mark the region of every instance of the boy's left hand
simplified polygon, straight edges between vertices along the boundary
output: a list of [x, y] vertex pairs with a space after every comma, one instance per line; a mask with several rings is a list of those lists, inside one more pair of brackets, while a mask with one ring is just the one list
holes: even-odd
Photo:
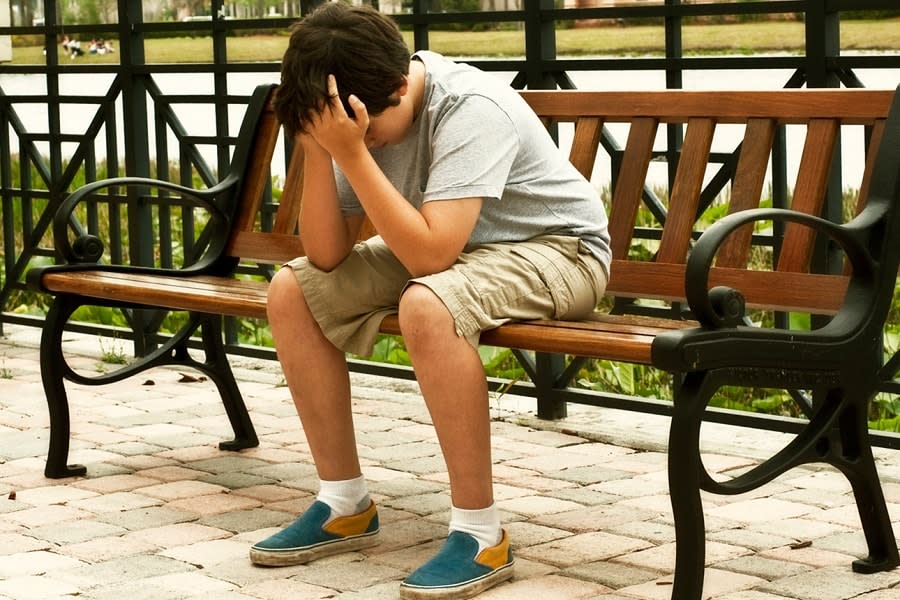
[[333, 75], [328, 75], [327, 85], [329, 97], [318, 113], [311, 115], [306, 127], [308, 133], [327, 151], [340, 163], [341, 159], [366, 148], [365, 136], [369, 126], [369, 117], [364, 103], [354, 95], [349, 96], [348, 101], [355, 114], [355, 118], [350, 118], [340, 99], [336, 80]]

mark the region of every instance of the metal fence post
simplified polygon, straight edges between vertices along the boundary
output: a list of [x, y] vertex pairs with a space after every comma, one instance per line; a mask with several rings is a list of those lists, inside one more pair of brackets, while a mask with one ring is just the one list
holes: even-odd
[[556, 60], [556, 41], [555, 20], [543, 20], [543, 12], [554, 9], [554, 0], [535, 0], [525, 2], [525, 15], [524, 19], [525, 35], [525, 48], [526, 64], [525, 68], [526, 82], [527, 89], [554, 89], [556, 85], [554, 77], [545, 68], [544, 62]]
[[[841, 87], [840, 76], [831, 65], [832, 59], [840, 56], [840, 12], [829, 2], [809, 0], [806, 15], [805, 29], [806, 49], [806, 80], [808, 88]], [[843, 221], [843, 192], [840, 131], [835, 152], [831, 167], [823, 216], [831, 221], [838, 222]], [[843, 267], [843, 253], [837, 244], [820, 237], [813, 260], [822, 268], [834, 272], [840, 272]], [[828, 319], [815, 318], [814, 322], [820, 324]]]
[[[141, 0], [118, 0], [120, 63], [118, 76], [122, 85], [122, 100], [125, 171], [128, 176], [150, 177], [149, 133], [146, 75], [137, 71], [145, 65], [145, 58], [142, 5]], [[153, 258], [153, 238], [152, 211], [140, 198], [145, 192], [139, 188], [129, 187], [127, 192], [129, 197], [128, 207], [129, 255], [130, 263], [138, 265], [151, 265]], [[148, 335], [149, 312], [144, 310], [134, 310], [131, 315], [134, 334], [134, 350], [137, 355], [144, 355], [152, 349], [153, 345]]]

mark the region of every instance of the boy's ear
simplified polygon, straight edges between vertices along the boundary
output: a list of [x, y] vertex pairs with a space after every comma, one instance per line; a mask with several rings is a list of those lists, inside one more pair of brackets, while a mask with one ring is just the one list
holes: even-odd
[[408, 85], [408, 76], [403, 77], [403, 82], [402, 84], [398, 89], [396, 93], [401, 97], [405, 95], [408, 91], [409, 86]]

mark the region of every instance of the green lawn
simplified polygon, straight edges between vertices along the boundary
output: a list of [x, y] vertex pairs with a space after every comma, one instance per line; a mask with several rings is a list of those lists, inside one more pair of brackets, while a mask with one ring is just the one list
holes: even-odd
[[[686, 54], [804, 52], [804, 25], [799, 22], [776, 21], [768, 22], [684, 26], [683, 43]], [[560, 29], [557, 33], [557, 55], [607, 55], [662, 54], [664, 47], [664, 32], [663, 27], [638, 25], [571, 29]], [[434, 31], [430, 37], [430, 49], [452, 56], [479, 56], [516, 57], [524, 54], [524, 36], [522, 31], [498, 31], [464, 32]], [[844, 21], [841, 26], [841, 50], [869, 50], [900, 51], [900, 20], [875, 21]], [[212, 48], [210, 37], [150, 39], [146, 41], [146, 60], [150, 63], [212, 62]], [[229, 37], [227, 51], [230, 62], [279, 61], [287, 44], [287, 36], [275, 32], [269, 36]], [[45, 61], [41, 47], [13, 47], [13, 64], [41, 64]], [[74, 59], [82, 62], [115, 63], [120, 59], [118, 54], [101, 56], [87, 55]], [[412, 46], [412, 34], [406, 33], [408, 41]]]

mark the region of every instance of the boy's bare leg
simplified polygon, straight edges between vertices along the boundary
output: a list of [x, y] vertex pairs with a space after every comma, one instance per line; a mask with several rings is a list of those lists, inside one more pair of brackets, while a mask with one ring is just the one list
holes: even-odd
[[344, 353], [332, 345], [311, 315], [292, 269], [284, 268], [274, 276], [269, 288], [267, 312], [280, 364], [303, 426], [320, 479], [333, 481], [353, 479], [361, 474], [352, 420], [349, 375]]
[[483, 509], [493, 504], [489, 408], [486, 377], [478, 353], [466, 340], [456, 334], [452, 317], [442, 301], [425, 285], [411, 285], [400, 299], [400, 325], [414, 368], [417, 380], [431, 415], [448, 469], [453, 507], [464, 509]]

